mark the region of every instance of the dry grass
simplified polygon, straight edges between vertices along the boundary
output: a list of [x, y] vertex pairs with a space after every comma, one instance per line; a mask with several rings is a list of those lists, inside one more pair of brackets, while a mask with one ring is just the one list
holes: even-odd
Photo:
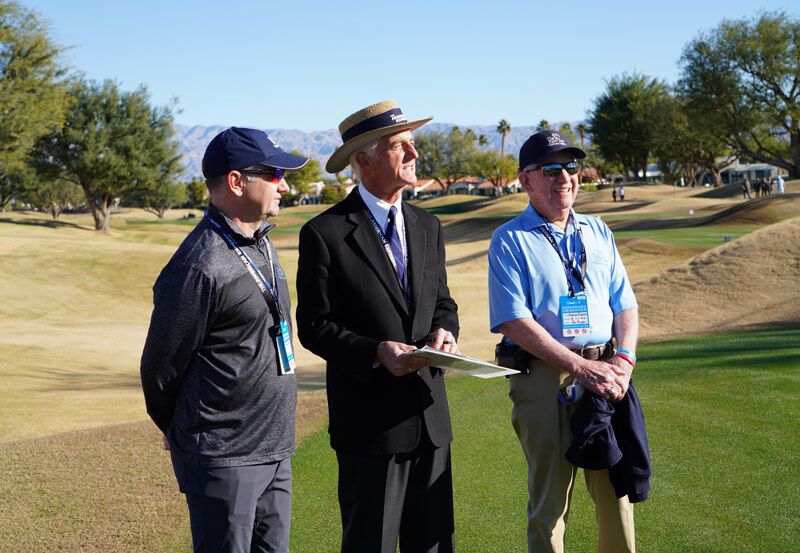
[[684, 335], [723, 332], [755, 325], [778, 325], [800, 321], [800, 216], [766, 227], [696, 256], [636, 285], [635, 290], [642, 314], [641, 333], [643, 339], [651, 340]]

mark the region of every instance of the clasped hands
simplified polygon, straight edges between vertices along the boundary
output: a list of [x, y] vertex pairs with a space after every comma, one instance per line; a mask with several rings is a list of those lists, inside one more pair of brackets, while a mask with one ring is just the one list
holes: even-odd
[[[419, 370], [428, 365], [430, 361], [424, 357], [408, 355], [410, 352], [417, 351], [417, 347], [399, 342], [386, 341], [379, 344], [376, 356], [376, 360], [394, 376], [403, 376]], [[460, 354], [455, 338], [451, 332], [440, 327], [426, 338], [426, 345], [432, 348], [446, 352]]]
[[619, 401], [626, 395], [629, 385], [633, 367], [630, 363], [621, 357], [613, 357], [607, 361], [587, 361], [580, 373], [576, 375], [576, 379], [583, 384], [586, 389], [613, 402]]

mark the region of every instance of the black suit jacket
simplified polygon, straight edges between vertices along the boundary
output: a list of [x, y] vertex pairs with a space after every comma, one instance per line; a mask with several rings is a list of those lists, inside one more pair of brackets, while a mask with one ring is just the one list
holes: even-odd
[[351, 193], [347, 198], [305, 224], [300, 233], [297, 284], [298, 296], [296, 318], [299, 339], [304, 346], [327, 361], [327, 387], [331, 444], [337, 451], [353, 454], [390, 454], [412, 451], [419, 443], [424, 423], [433, 445], [441, 446], [453, 440], [442, 370], [429, 367], [406, 376], [396, 377], [383, 367], [373, 367], [379, 342], [394, 341], [421, 346], [429, 333], [440, 327], [458, 334], [457, 307], [447, 288], [443, 231], [439, 219], [420, 208], [404, 203], [403, 210], [406, 232], [410, 289], [410, 311], [406, 305], [397, 277], [372, 223], [368, 209], [358, 194]]

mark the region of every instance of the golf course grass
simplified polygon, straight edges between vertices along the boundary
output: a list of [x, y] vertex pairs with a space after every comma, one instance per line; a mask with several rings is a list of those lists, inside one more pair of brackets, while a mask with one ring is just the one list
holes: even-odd
[[[705, 198], [693, 191], [660, 186], [628, 187], [625, 206], [612, 202], [608, 189], [580, 197], [575, 209], [609, 218], [640, 304], [641, 336], [635, 380], [647, 419], [654, 469], [652, 498], [636, 507], [638, 551], [662, 552], [800, 551], [800, 489], [796, 401], [800, 384], [800, 182], [789, 181], [786, 195], [747, 202], [734, 198]], [[66, 214], [56, 223], [40, 212], [0, 213], [0, 287], [5, 293], [0, 306], [0, 405], [0, 553], [66, 551], [107, 552], [191, 551], [187, 512], [156, 429], [145, 414], [138, 376], [138, 364], [152, 306], [152, 284], [166, 261], [203, 213], [177, 209], [162, 221], [137, 209], [115, 214], [109, 234], [95, 233], [89, 214]], [[483, 380], [460, 377], [447, 380], [455, 437], [453, 448], [457, 548], [465, 552], [525, 550], [525, 462], [509, 421], [511, 407], [505, 379]], [[525, 195], [496, 198], [444, 197], [418, 203], [439, 215], [446, 231], [449, 287], [459, 306], [462, 353], [489, 360], [498, 337], [488, 332], [487, 252], [492, 230], [526, 206]], [[293, 552], [338, 551], [339, 525], [334, 456], [327, 443], [323, 362], [297, 346], [299, 397], [297, 416], [299, 450], [294, 463]], [[283, 209], [272, 237], [291, 281], [297, 267], [297, 229], [323, 206]], [[569, 551], [592, 551], [596, 537], [593, 510], [580, 481], [568, 530]], [[691, 209], [699, 215], [689, 227], [681, 214]]]

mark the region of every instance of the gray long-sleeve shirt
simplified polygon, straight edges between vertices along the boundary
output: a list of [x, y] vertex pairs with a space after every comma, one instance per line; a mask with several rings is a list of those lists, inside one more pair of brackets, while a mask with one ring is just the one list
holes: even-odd
[[[245, 266], [207, 215], [187, 237], [162, 271], [154, 286], [154, 308], [141, 362], [141, 378], [148, 413], [160, 429], [168, 436], [172, 451], [188, 462], [207, 467], [242, 466], [278, 461], [291, 456], [295, 452], [294, 417], [296, 402], [296, 379], [294, 375], [280, 375], [277, 360], [275, 321], [261, 292]], [[289, 291], [285, 275], [278, 262], [277, 251], [265, 235], [275, 226], [264, 223], [253, 238], [245, 235], [222, 213], [210, 205], [209, 212], [247, 254], [271, 285], [277, 280], [282, 315], [288, 320], [290, 312]], [[270, 267], [267, 247], [273, 259]]]

